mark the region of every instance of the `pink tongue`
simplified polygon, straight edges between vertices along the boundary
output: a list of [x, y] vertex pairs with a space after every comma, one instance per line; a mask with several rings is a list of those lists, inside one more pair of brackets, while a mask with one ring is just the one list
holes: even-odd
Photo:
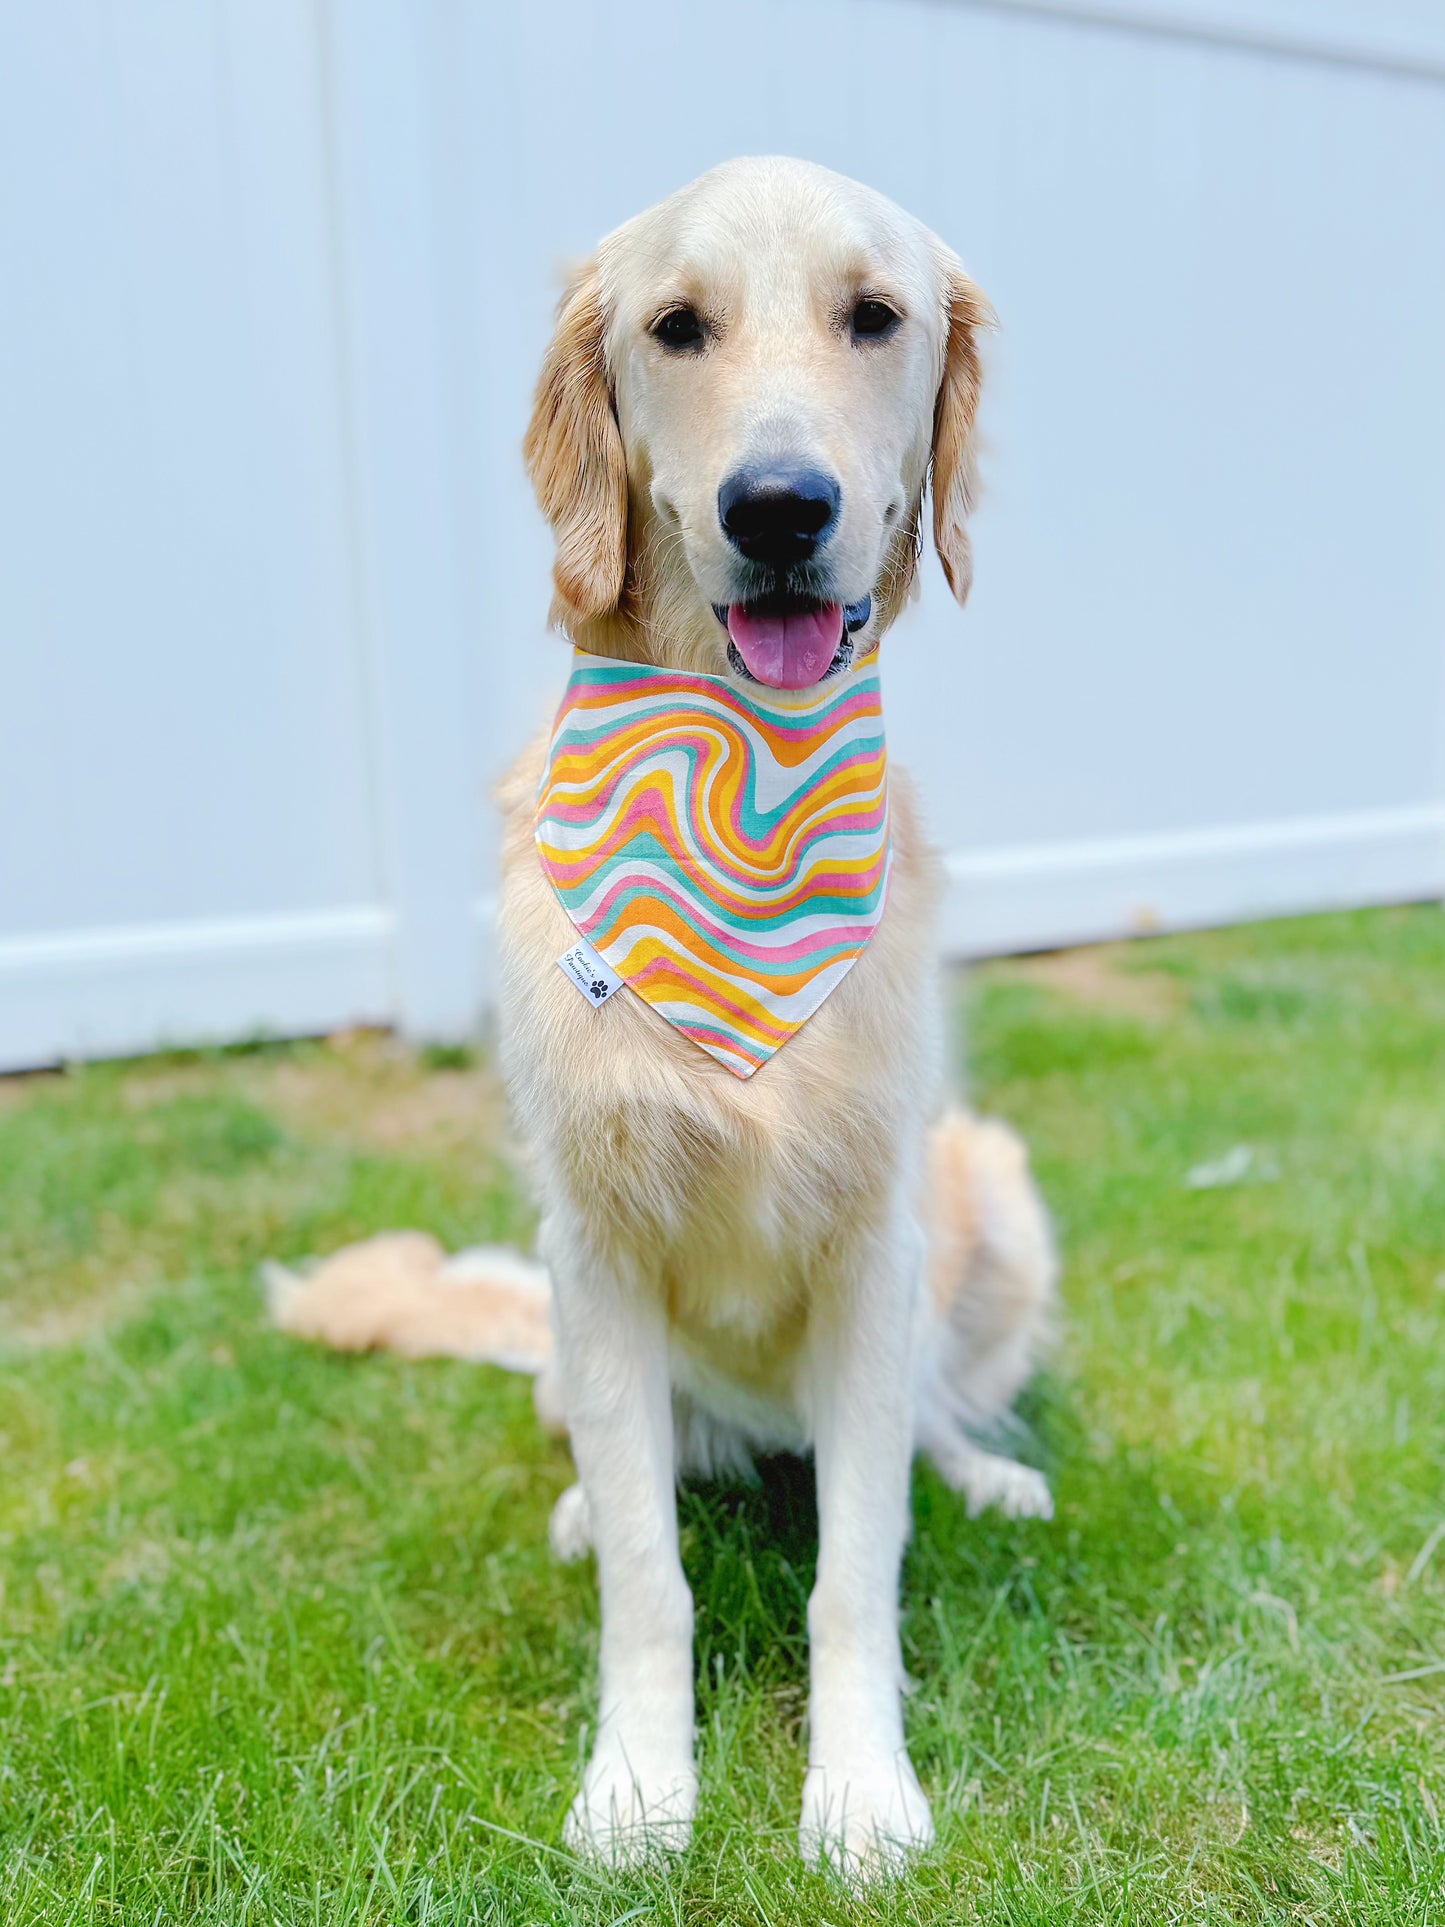
[[831, 602], [810, 613], [779, 616], [755, 614], [739, 603], [730, 605], [726, 616], [729, 634], [750, 673], [761, 683], [780, 689], [799, 689], [818, 683], [830, 667], [843, 633], [843, 612], [841, 604]]

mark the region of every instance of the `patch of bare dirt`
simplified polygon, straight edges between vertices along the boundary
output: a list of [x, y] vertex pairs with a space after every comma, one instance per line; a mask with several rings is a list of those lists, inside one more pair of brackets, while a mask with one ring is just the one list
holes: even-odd
[[250, 1095], [295, 1129], [341, 1137], [348, 1142], [390, 1153], [410, 1150], [425, 1153], [463, 1149], [469, 1144], [496, 1146], [505, 1129], [505, 1106], [498, 1077], [490, 1068], [429, 1069], [415, 1053], [392, 1038], [378, 1033], [347, 1033], [311, 1055], [269, 1063], [257, 1059], [245, 1080]]
[[226, 1074], [224, 1067], [202, 1060], [176, 1064], [162, 1060], [154, 1065], [140, 1063], [133, 1069], [128, 1069], [119, 1095], [125, 1109], [140, 1112], [190, 1096], [205, 1095], [224, 1085]]
[[134, 1274], [118, 1277], [98, 1264], [87, 1267], [85, 1277], [68, 1280], [62, 1295], [39, 1301], [29, 1293], [8, 1301], [0, 1300], [0, 1346], [19, 1350], [46, 1349], [75, 1344], [121, 1321], [142, 1304], [150, 1287], [146, 1280]]
[[1011, 960], [1005, 968], [1008, 978], [1037, 984], [1084, 1006], [1153, 1021], [1164, 1021], [1178, 1014], [1184, 1003], [1183, 986], [1169, 973], [1142, 969], [1124, 960], [1135, 954], [1127, 945], [1097, 945]]
[[63, 1075], [60, 1071], [44, 1070], [0, 1075], [0, 1114], [20, 1108], [60, 1082]]
[[[348, 1147], [481, 1166], [510, 1151], [500, 1079], [488, 1067], [464, 1060], [457, 1068], [439, 1068], [383, 1032], [353, 1032], [290, 1051], [180, 1061], [160, 1059], [127, 1067], [118, 1089], [139, 1137], [148, 1129], [147, 1113], [184, 1098], [227, 1094], [247, 1100], [299, 1137], [330, 1139]], [[152, 1213], [141, 1227], [102, 1214], [89, 1249], [79, 1254], [58, 1254], [44, 1237], [0, 1224], [0, 1348], [25, 1350], [73, 1345], [131, 1316], [162, 1278], [178, 1275], [192, 1261], [198, 1225], [216, 1235], [218, 1264], [236, 1263], [248, 1252], [255, 1222], [287, 1217], [291, 1191], [310, 1182], [288, 1168], [180, 1172], [160, 1187]], [[0, 1079], [0, 1110], [17, 1107], [60, 1080], [55, 1073]]]

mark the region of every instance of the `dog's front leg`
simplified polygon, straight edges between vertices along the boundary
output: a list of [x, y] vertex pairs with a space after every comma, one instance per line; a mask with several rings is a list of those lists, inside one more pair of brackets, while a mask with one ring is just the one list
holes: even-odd
[[688, 1843], [696, 1797], [693, 1749], [692, 1602], [679, 1559], [670, 1378], [665, 1318], [660, 1301], [635, 1280], [620, 1278], [576, 1230], [560, 1236], [554, 1224], [545, 1239], [553, 1271], [559, 1358], [573, 1450], [590, 1513], [602, 1601], [599, 1733], [566, 1829], [569, 1845], [615, 1860], [636, 1860], [652, 1847], [680, 1848]]
[[898, 1573], [907, 1530], [913, 1431], [911, 1354], [922, 1238], [909, 1213], [898, 1211], [891, 1234], [867, 1242], [821, 1307], [810, 1362], [820, 1538], [817, 1577], [807, 1612], [811, 1651], [810, 1741], [800, 1834], [805, 1857], [832, 1856], [851, 1874], [868, 1876], [934, 1837], [929, 1809], [905, 1747], [901, 1708], [902, 1665], [898, 1631]]

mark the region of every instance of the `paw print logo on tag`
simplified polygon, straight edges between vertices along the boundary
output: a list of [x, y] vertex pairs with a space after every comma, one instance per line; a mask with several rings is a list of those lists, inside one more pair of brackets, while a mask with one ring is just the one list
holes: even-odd
[[623, 987], [623, 979], [608, 966], [588, 942], [580, 940], [556, 960], [558, 965], [584, 995], [588, 996], [594, 1007], [598, 1007]]

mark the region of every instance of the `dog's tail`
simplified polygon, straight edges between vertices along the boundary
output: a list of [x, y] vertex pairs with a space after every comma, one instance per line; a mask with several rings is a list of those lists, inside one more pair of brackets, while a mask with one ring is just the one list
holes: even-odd
[[547, 1271], [503, 1247], [474, 1247], [448, 1258], [439, 1243], [425, 1232], [386, 1233], [338, 1251], [305, 1273], [272, 1263], [262, 1269], [272, 1316], [279, 1328], [343, 1351], [388, 1350], [410, 1357], [453, 1356], [533, 1374], [544, 1371], [552, 1359], [551, 1292]]
[[1052, 1504], [1042, 1475], [977, 1445], [975, 1434], [996, 1430], [1006, 1421], [1013, 1400], [1034, 1372], [1051, 1335], [1056, 1305], [1057, 1263], [1047, 1212], [1031, 1174], [1025, 1144], [1003, 1123], [951, 1110], [934, 1129], [929, 1142], [929, 1295], [933, 1321], [923, 1348], [920, 1370], [917, 1441], [949, 1483], [967, 1494], [972, 1512], [993, 1504], [1014, 1515], [1051, 1513]]

